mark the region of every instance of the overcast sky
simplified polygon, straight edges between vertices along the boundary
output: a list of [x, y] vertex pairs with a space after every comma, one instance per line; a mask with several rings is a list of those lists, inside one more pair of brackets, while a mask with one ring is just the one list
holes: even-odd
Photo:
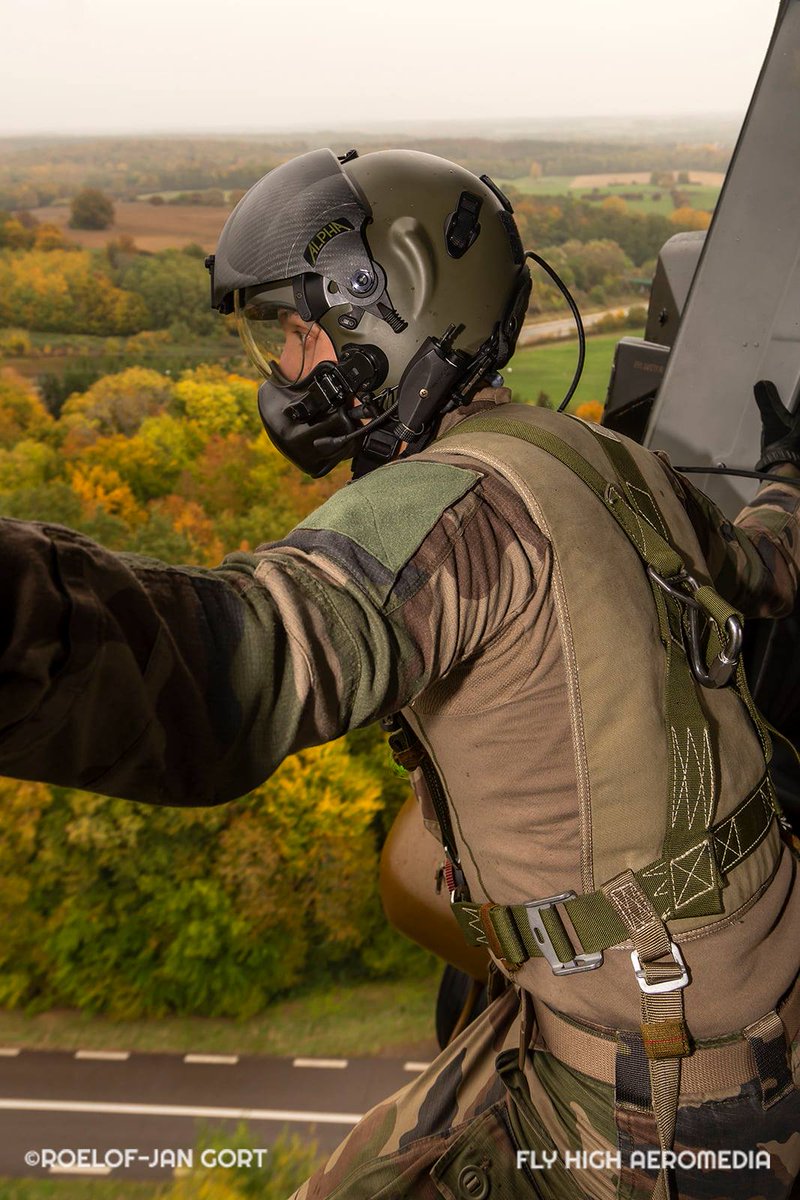
[[742, 114], [752, 91], [777, 12], [777, 0], [439, 0], [141, 0], [0, 0], [0, 133], [267, 130], [391, 124], [418, 121], [632, 115]]

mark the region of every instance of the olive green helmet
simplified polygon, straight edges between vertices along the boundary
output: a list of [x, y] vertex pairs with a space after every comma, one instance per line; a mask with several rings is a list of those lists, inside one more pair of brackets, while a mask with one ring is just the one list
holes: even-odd
[[404, 150], [337, 157], [328, 149], [307, 153], [276, 168], [250, 189], [225, 222], [215, 256], [207, 261], [212, 274], [212, 304], [224, 312], [236, 311], [245, 349], [267, 379], [258, 397], [262, 418], [273, 442], [297, 465], [317, 476], [360, 449], [360, 472], [402, 452], [418, 450], [434, 436], [442, 414], [491, 378], [512, 354], [532, 285], [510, 204], [490, 179], [433, 155]]

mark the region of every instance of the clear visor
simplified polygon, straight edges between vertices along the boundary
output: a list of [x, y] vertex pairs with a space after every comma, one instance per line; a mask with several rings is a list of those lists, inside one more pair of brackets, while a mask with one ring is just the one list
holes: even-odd
[[289, 302], [277, 295], [260, 294], [245, 303], [240, 299], [241, 293], [236, 293], [235, 310], [239, 334], [249, 358], [262, 374], [280, 386], [291, 386], [302, 382], [318, 364], [324, 361], [337, 361], [336, 351], [331, 340], [319, 324], [306, 322]]

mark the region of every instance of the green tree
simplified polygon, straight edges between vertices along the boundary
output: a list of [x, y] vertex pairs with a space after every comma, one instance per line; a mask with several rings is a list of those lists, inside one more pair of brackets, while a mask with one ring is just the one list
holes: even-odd
[[114, 208], [110, 199], [100, 189], [86, 188], [76, 194], [71, 201], [71, 213], [69, 224], [71, 228], [82, 229], [104, 229], [110, 227], [114, 221]]
[[148, 327], [152, 329], [164, 329], [179, 319], [187, 325], [194, 335], [214, 334], [219, 328], [219, 316], [210, 309], [208, 276], [201, 259], [180, 250], [169, 250], [150, 256], [139, 255], [130, 262], [117, 281], [125, 289], [141, 297], [148, 312]]

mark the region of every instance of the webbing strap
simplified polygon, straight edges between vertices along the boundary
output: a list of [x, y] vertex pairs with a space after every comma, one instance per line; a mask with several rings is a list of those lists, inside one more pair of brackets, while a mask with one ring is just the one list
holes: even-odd
[[[627, 501], [620, 490], [610, 483], [582, 455], [566, 442], [548, 430], [509, 418], [479, 415], [467, 419], [445, 433], [439, 441], [468, 432], [494, 432], [516, 437], [528, 442], [551, 454], [577, 475], [597, 496], [622, 528], [646, 562], [662, 576], [673, 577], [681, 572], [683, 560], [670, 545], [666, 537], [657, 531], [644, 511], [639, 511]], [[656, 502], [650, 497], [650, 502], [653, 506]]]
[[[684, 916], [707, 890], [720, 886], [726, 874], [754, 852], [768, 832], [775, 814], [772, 785], [767, 775], [729, 816], [714, 825], [697, 844], [673, 858], [660, 858], [631, 874], [662, 920]], [[558, 905], [536, 910], [560, 962], [567, 963], [575, 958], [576, 952], [587, 954], [603, 951], [628, 940], [627, 926], [603, 891], [575, 896]], [[489, 947], [510, 966], [518, 967], [530, 958], [546, 957], [529, 919], [529, 910], [524, 903], [510, 906], [461, 902], [451, 906], [468, 943]], [[569, 935], [558, 910], [564, 909], [575, 935]]]
[[443, 847], [451, 863], [455, 866], [461, 865], [452, 825], [446, 794], [437, 770], [424, 746], [405, 717], [398, 712], [389, 715], [381, 721], [381, 726], [389, 735], [389, 745], [394, 761], [408, 771], [420, 769], [423, 773], [439, 827]]
[[[622, 529], [647, 570], [658, 618], [659, 632], [666, 656], [665, 699], [669, 768], [666, 830], [662, 853], [668, 859], [693, 850], [714, 819], [718, 790], [710, 732], [685, 647], [684, 623], [689, 599], [675, 587], [664, 587], [664, 581], [687, 576], [684, 560], [670, 543], [668, 528], [654, 497], [633, 457], [621, 442], [591, 430], [586, 423], [581, 422], [606, 453], [617, 478], [617, 485], [609, 481], [573, 447], [549, 430], [522, 421], [496, 416], [481, 415], [469, 418], [444, 435], [444, 439], [457, 433], [498, 432], [529, 442], [558, 459], [589, 487]], [[719, 651], [727, 618], [742, 616], [707, 585], [696, 590], [690, 602], [700, 607], [718, 631], [717, 643], [710, 646], [714, 658]], [[705, 916], [723, 911], [718, 882], [705, 871], [703, 891], [697, 893], [695, 907], [682, 913], [686, 916]]]
[[[637, 977], [641, 988], [642, 1041], [647, 1055], [651, 1089], [651, 1101], [662, 1151], [671, 1149], [674, 1140], [680, 1085], [681, 1058], [689, 1054], [690, 1048], [684, 1017], [683, 988], [688, 984], [688, 976], [678, 949], [671, 941], [668, 931], [631, 871], [626, 871], [604, 886], [603, 891], [620, 916], [635, 947], [634, 961], [638, 961]], [[674, 1179], [671, 1171], [662, 1165], [653, 1194], [653, 1200], [666, 1200], [674, 1194]]]

